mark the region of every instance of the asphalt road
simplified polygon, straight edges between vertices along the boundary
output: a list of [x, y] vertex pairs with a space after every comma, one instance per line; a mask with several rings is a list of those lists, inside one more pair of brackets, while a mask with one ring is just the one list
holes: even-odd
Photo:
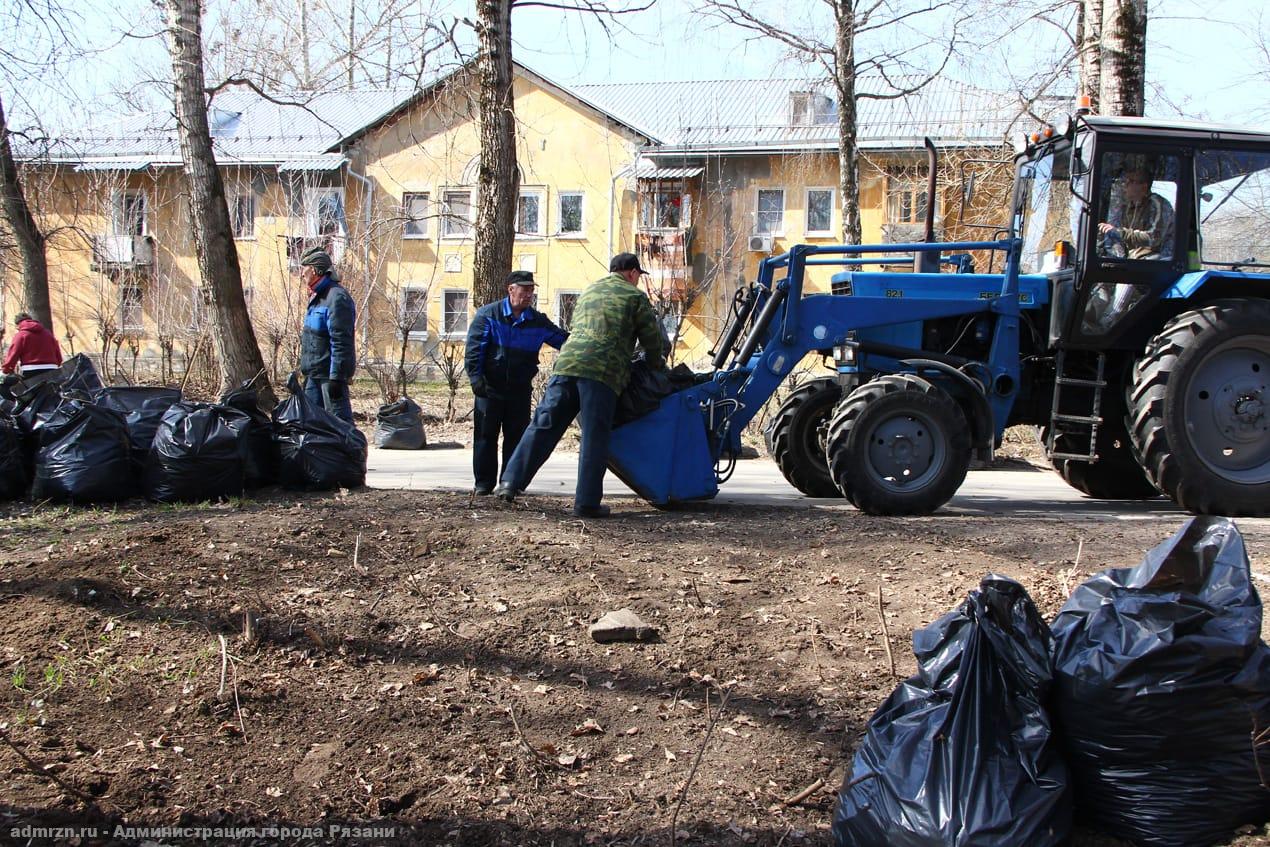
[[[1114, 518], [1130, 520], [1183, 514], [1176, 506], [1162, 498], [1150, 501], [1116, 502], [1089, 499], [1067, 485], [1056, 473], [1020, 463], [1007, 469], [972, 470], [958, 492], [940, 512], [944, 514], [1027, 516], [1031, 515]], [[369, 450], [367, 485], [381, 489], [470, 490], [472, 483], [471, 450], [457, 445], [434, 445], [420, 451]], [[721, 486], [715, 502], [726, 504], [752, 504], [853, 509], [845, 500], [804, 497], [787, 482], [772, 461], [762, 458], [738, 461], [733, 477]], [[530, 494], [572, 495], [578, 455], [560, 452], [551, 457], [528, 489]], [[635, 494], [610, 472], [605, 479], [605, 498], [635, 498]]]

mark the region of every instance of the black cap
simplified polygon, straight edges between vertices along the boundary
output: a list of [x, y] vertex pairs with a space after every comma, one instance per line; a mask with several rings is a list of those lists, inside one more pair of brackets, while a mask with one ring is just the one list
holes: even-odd
[[637, 256], [633, 253], [625, 252], [614, 255], [611, 260], [609, 268], [610, 272], [621, 272], [633, 269], [639, 271], [640, 275], [648, 273], [641, 267]]
[[507, 278], [507, 285], [532, 286], [536, 285], [534, 278], [533, 273], [529, 271], [518, 270], [510, 273]]

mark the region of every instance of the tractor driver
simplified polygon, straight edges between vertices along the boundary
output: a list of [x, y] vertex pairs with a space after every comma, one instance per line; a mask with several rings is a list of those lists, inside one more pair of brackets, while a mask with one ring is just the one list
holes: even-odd
[[1151, 166], [1143, 157], [1127, 157], [1126, 166], [1111, 192], [1107, 220], [1098, 223], [1100, 255], [1116, 258], [1159, 260], [1172, 258], [1174, 234], [1174, 209], [1165, 198], [1151, 191], [1153, 178]]

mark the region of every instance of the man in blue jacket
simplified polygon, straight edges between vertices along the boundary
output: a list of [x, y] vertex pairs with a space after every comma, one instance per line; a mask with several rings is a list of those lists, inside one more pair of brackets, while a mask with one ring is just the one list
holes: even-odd
[[[538, 369], [540, 348], [547, 343], [558, 350], [569, 336], [547, 317], [531, 308], [535, 289], [533, 273], [526, 271], [514, 271], [508, 276], [506, 298], [484, 306], [477, 311], [467, 334], [465, 364], [475, 398], [473, 461], [476, 493], [483, 496], [492, 493], [498, 478], [529, 423], [532, 383]], [[503, 437], [502, 462], [498, 462], [498, 439], [501, 431]]]
[[302, 332], [300, 369], [305, 377], [305, 395], [308, 400], [350, 423], [353, 419], [349, 393], [349, 384], [356, 367], [354, 334], [355, 306], [351, 296], [340, 284], [330, 256], [322, 248], [314, 247], [303, 253], [300, 262], [300, 277], [311, 293]]

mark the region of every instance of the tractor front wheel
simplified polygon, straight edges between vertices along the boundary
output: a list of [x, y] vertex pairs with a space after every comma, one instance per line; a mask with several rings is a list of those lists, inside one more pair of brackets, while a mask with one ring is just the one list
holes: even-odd
[[825, 455], [822, 430], [841, 396], [841, 388], [833, 378], [811, 380], [799, 385], [779, 407], [766, 434], [767, 449], [788, 482], [808, 497], [840, 497], [840, 493], [829, 473]]
[[845, 496], [862, 511], [877, 515], [918, 515], [931, 513], [948, 501], [964, 481], [971, 458], [970, 428], [961, 407], [946, 393], [918, 376], [885, 375], [859, 387], [838, 405], [829, 427], [827, 446], [830, 474]]
[[1130, 400], [1131, 432], [1135, 452], [1156, 486], [1181, 506], [1195, 513], [1235, 516], [1260, 516], [1270, 514], [1270, 357], [1270, 302], [1253, 299], [1219, 300], [1171, 319], [1149, 343], [1135, 370]]

